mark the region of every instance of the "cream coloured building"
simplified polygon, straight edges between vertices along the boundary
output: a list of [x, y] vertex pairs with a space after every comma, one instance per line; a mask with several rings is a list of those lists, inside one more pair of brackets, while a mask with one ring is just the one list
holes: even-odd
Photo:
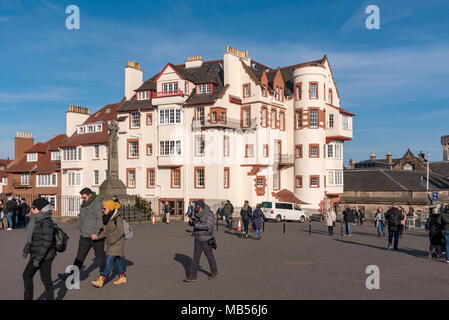
[[203, 61], [201, 57], [188, 57], [184, 64], [175, 65], [168, 63], [158, 74], [143, 82], [143, 72], [138, 63], [129, 61], [125, 69], [125, 101], [118, 107], [117, 116], [119, 123], [119, 175], [127, 186], [128, 193], [140, 195], [152, 202], [153, 210], [160, 212], [162, 200], [170, 201], [177, 215], [184, 214], [189, 200], [204, 199], [213, 206], [228, 198], [238, 208], [247, 199], [251, 205], [268, 200], [300, 200], [304, 207], [324, 209], [339, 201], [339, 197], [343, 192], [343, 164], [344, 142], [352, 139], [353, 114], [340, 107], [340, 98], [327, 57], [317, 60], [286, 67], [274, 69], [252, 60], [246, 51], [240, 51], [228, 46], [222, 60]]

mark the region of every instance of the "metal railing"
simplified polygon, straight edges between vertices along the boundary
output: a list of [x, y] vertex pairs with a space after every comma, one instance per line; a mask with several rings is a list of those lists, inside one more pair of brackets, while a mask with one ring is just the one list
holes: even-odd
[[184, 95], [183, 91], [179, 90], [170, 90], [172, 91], [167, 91], [157, 92], [153, 93], [153, 98], [159, 98], [173, 96], [182, 96]]
[[250, 119], [250, 121], [246, 123], [243, 120], [228, 118], [226, 120], [218, 119], [214, 121], [203, 119], [205, 120], [196, 120], [194, 117], [192, 120], [192, 129], [197, 129], [218, 128], [239, 129], [243, 130], [256, 129], [258, 125], [258, 121], [257, 118]]

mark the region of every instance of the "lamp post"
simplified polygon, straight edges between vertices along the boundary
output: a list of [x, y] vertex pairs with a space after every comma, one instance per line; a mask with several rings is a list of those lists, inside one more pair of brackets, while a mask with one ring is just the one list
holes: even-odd
[[428, 151], [427, 154], [427, 192], [429, 189], [429, 171], [430, 159], [430, 155]]

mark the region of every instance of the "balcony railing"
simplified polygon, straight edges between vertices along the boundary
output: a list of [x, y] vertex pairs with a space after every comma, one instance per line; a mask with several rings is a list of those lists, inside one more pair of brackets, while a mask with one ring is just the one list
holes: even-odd
[[192, 122], [192, 129], [209, 129], [207, 128], [239, 129], [243, 130], [256, 129], [258, 125], [258, 121], [257, 118], [251, 119], [249, 123], [245, 123], [238, 119], [232, 119], [228, 118], [225, 120], [217, 119], [216, 121], [206, 120], [200, 121], [202, 120], [196, 120], [193, 117]]
[[19, 179], [17, 180], [13, 180], [12, 183], [13, 187], [19, 187], [26, 188], [30, 188], [31, 186], [29, 182], [28, 183]]
[[169, 91], [157, 92], [153, 93], [153, 98], [158, 98], [174, 96], [183, 96], [183, 91], [179, 90], [171, 90], [173, 91]]
[[293, 154], [282, 154], [280, 155], [275, 155], [275, 157], [274, 161], [280, 165], [283, 166], [290, 166], [294, 165], [295, 158], [294, 158]]

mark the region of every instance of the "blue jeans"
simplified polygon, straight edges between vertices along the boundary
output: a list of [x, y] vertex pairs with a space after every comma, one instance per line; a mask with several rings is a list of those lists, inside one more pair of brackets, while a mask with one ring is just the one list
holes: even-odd
[[115, 262], [115, 266], [116, 264], [118, 274], [121, 275], [125, 273], [125, 269], [122, 261], [120, 257], [118, 256], [107, 256], [106, 261], [106, 265], [104, 269], [102, 274], [103, 276], [108, 277], [112, 269]]
[[256, 237], [260, 237], [260, 229], [256, 229]]
[[449, 256], [448, 258], [449, 250], [449, 232], [448, 230], [444, 230], [444, 234], [446, 243], [445, 245], [446, 253], [446, 261], [449, 261]]
[[388, 246], [391, 247], [393, 239], [394, 237], [394, 250], [398, 250], [399, 232], [400, 231], [393, 231], [389, 230], [389, 233]]
[[21, 214], [16, 214], [15, 221], [15, 228], [21, 228], [22, 226], [22, 218]]
[[352, 229], [351, 222], [345, 222], [346, 230], [346, 235], [352, 235]]
[[12, 212], [7, 212], [8, 228], [11, 228], [12, 230], [13, 226], [13, 217], [14, 213]]
[[386, 232], [385, 231], [385, 227], [382, 220], [379, 220], [378, 223], [377, 230], [379, 234], [382, 233]]

